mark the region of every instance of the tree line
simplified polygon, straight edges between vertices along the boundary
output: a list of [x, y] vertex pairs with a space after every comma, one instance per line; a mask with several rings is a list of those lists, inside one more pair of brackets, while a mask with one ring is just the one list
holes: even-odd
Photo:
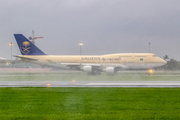
[[176, 61], [174, 58], [170, 58], [168, 57], [170, 56], [167, 55], [163, 56], [163, 59], [167, 61], [167, 64], [166, 65], [162, 67], [162, 69], [167, 70], [180, 70], [180, 62]]

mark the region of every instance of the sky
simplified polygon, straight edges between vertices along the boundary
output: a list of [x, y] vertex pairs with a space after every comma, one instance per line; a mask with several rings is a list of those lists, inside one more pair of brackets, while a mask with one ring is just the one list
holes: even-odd
[[45, 38], [36, 40], [36, 45], [47, 54], [52, 55], [79, 55], [80, 51], [79, 43], [83, 43], [82, 50], [82, 55], [98, 55], [118, 53], [149, 53], [149, 42], [150, 44], [150, 52], [153, 53], [162, 58], [166, 53], [171, 58], [180, 61], [180, 0], [0, 0], [0, 57], [10, 59], [11, 55], [11, 50], [9, 43], [13, 42], [12, 51], [12, 55], [20, 55], [20, 53], [15, 40], [13, 34], [22, 34], [28, 38], [32, 35], [32, 30], [34, 30], [37, 36], [42, 36]]

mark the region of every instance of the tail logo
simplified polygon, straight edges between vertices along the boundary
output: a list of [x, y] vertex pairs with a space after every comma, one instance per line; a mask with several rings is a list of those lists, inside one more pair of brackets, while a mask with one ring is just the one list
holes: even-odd
[[30, 42], [26, 41], [25, 41], [22, 43], [21, 50], [21, 52], [25, 54], [31, 53], [29, 52], [31, 51]]

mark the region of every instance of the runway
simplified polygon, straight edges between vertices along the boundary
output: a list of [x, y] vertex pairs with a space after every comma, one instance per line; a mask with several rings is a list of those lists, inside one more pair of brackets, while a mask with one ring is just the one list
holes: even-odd
[[0, 87], [155, 87], [168, 88], [173, 88], [180, 87], [180, 81], [123, 81], [119, 82], [115, 81], [107, 82], [98, 81], [94, 82], [93, 80], [93, 82], [75, 81], [66, 81], [68, 82], [60, 81], [0, 81]]

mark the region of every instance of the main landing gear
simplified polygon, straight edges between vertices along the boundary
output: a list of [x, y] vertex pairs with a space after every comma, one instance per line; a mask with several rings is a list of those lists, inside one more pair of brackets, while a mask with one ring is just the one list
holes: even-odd
[[94, 71], [90, 72], [87, 72], [87, 75], [101, 75], [101, 72], [99, 71]]

